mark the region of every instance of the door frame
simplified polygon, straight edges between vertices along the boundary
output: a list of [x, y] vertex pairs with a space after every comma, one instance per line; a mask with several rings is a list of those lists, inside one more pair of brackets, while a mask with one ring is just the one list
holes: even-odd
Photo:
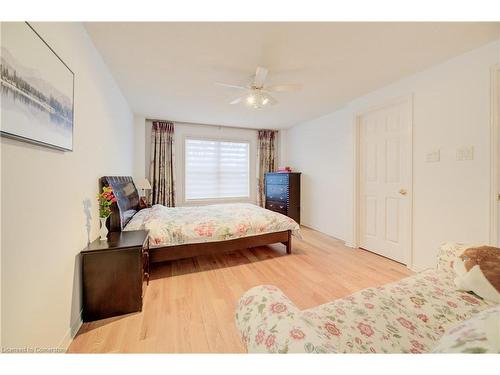
[[500, 192], [500, 188], [498, 179], [500, 164], [499, 166], [500, 152], [499, 148], [500, 144], [500, 110], [499, 106], [500, 92], [500, 64], [497, 64], [491, 67], [490, 80], [490, 93], [491, 91], [490, 100], [490, 174], [490, 234], [489, 236], [490, 244], [496, 246], [499, 240], [498, 225], [499, 215], [500, 213], [498, 207], [498, 195]]
[[345, 245], [356, 248], [359, 247], [359, 241], [360, 237], [359, 233], [360, 227], [360, 204], [359, 200], [360, 186], [360, 121], [361, 117], [375, 111], [399, 104], [403, 103], [408, 104], [410, 121], [409, 125], [410, 129], [409, 151], [410, 161], [409, 181], [408, 185], [409, 213], [408, 211], [409, 234], [406, 246], [408, 250], [407, 257], [408, 262], [406, 266], [413, 271], [413, 178], [414, 161], [413, 148], [413, 126], [414, 124], [413, 93], [393, 99], [385, 101], [375, 106], [369, 107], [354, 113], [353, 119], [354, 135], [354, 157], [353, 192], [354, 196], [353, 203], [353, 243]]

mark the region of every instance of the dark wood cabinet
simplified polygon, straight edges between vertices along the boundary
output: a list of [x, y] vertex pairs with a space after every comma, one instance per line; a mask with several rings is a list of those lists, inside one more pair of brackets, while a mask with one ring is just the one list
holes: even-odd
[[300, 224], [300, 173], [296, 172], [289, 173], [265, 173], [265, 191], [266, 201], [265, 208], [288, 216]]
[[149, 281], [149, 266], [148, 231], [138, 231], [114, 232], [109, 233], [107, 242], [98, 239], [90, 244], [86, 249], [81, 252], [82, 258], [83, 292], [83, 321], [91, 321], [143, 310], [142, 309], [142, 302], [146, 286]]

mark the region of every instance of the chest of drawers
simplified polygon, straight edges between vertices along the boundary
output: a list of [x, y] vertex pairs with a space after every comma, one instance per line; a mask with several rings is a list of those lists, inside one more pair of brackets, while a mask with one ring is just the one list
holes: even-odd
[[265, 191], [266, 201], [265, 208], [288, 216], [300, 224], [300, 173], [296, 172], [290, 173], [265, 173]]

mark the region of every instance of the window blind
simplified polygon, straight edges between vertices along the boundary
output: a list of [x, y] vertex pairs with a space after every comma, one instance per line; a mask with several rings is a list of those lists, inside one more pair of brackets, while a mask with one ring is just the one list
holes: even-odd
[[186, 139], [185, 144], [185, 200], [249, 197], [249, 143], [198, 139]]

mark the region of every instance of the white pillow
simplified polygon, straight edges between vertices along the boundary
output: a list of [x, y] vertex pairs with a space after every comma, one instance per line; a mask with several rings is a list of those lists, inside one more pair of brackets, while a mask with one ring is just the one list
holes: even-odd
[[482, 298], [496, 303], [500, 303], [500, 294], [486, 278], [478, 265], [476, 265], [467, 272], [467, 271], [461, 258], [457, 257], [453, 263], [453, 267], [456, 277], [454, 281], [459, 290], [467, 291], [471, 291]]
[[433, 349], [432, 353], [500, 353], [500, 306], [495, 307], [481, 312], [462, 322], [447, 331], [441, 338]]

